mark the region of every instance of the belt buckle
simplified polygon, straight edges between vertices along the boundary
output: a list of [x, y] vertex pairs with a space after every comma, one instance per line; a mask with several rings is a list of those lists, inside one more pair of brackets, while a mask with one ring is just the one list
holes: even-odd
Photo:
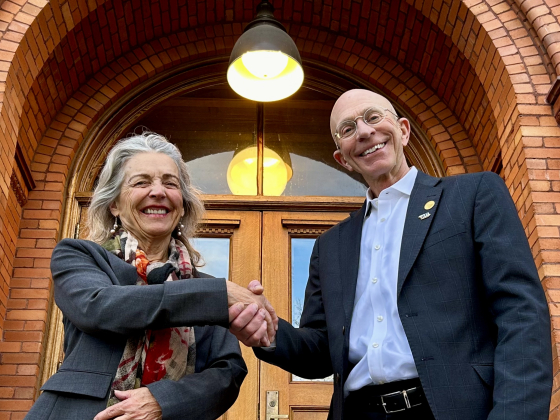
[[[401, 391], [398, 391], [380, 396], [383, 408], [386, 414], [394, 413], [406, 410], [416, 406], [421, 405], [421, 403], [413, 405], [411, 405], [407, 394], [407, 391], [412, 391], [416, 389], [416, 387], [414, 387], [409, 389]], [[389, 410], [386, 408], [386, 404], [384, 398], [385, 397], [395, 396], [396, 395], [402, 395], [405, 403], [405, 408], [400, 409], [396, 410]]]
[[[416, 403], [418, 404], [411, 405], [409, 399], [408, 400], [408, 395], [406, 395], [407, 408], [415, 407], [421, 405], [422, 403], [423, 402]], [[408, 391], [412, 391], [417, 389], [417, 387], [413, 387], [413, 388], [408, 389], [404, 391], [406, 393]], [[409, 406], [411, 407], [408, 407]]]

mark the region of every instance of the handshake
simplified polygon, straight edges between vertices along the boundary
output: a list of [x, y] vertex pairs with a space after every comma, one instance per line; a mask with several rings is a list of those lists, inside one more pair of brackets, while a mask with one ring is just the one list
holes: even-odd
[[268, 347], [274, 339], [278, 328], [278, 318], [274, 309], [266, 298], [262, 294], [264, 289], [258, 280], [253, 280], [249, 284], [247, 289], [232, 282], [226, 282], [227, 290], [229, 312], [230, 332], [236, 336], [238, 340], [247, 346], [252, 347]]

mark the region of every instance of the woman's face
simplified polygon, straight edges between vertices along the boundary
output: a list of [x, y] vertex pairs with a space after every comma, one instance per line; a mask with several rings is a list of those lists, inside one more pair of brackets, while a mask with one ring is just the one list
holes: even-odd
[[137, 154], [130, 158], [124, 166], [124, 179], [118, 199], [111, 206], [111, 214], [119, 217], [123, 227], [142, 243], [149, 243], [159, 240], [169, 240], [180, 219], [184, 215], [183, 200], [180, 185], [178, 168], [172, 158], [162, 153], [148, 152]]

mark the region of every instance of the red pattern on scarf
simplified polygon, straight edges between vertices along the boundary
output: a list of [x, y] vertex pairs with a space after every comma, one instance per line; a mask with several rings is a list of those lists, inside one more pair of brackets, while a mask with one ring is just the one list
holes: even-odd
[[[144, 364], [141, 384], [144, 386], [162, 379], [166, 373], [166, 369], [165, 362], [172, 357], [173, 351], [170, 347], [170, 342], [173, 328], [158, 330], [146, 330], [146, 342], [149, 343], [145, 353], [146, 355]], [[149, 261], [142, 250], [136, 250], [136, 267], [138, 275], [147, 283], [147, 268]]]

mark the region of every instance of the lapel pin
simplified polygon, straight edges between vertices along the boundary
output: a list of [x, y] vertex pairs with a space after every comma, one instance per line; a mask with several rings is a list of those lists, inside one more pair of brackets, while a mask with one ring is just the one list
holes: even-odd
[[423, 220], [431, 216], [432, 215], [428, 212], [425, 213], [418, 216], [419, 219]]
[[435, 202], [433, 201], [429, 201], [425, 204], [424, 208], [425, 210], [429, 210], [433, 208], [435, 204]]

